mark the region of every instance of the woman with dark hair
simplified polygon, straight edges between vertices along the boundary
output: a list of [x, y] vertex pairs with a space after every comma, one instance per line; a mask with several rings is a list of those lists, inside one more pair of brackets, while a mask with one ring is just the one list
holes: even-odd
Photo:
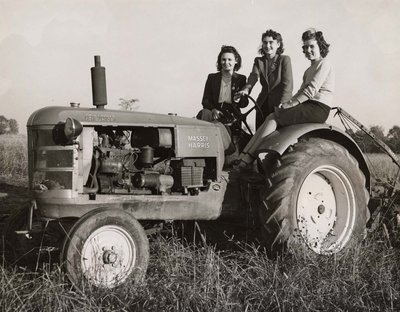
[[[207, 121], [211, 121], [218, 120], [223, 117], [223, 111], [233, 105], [234, 96], [246, 83], [246, 76], [236, 73], [241, 67], [241, 57], [237, 50], [232, 46], [222, 46], [217, 58], [217, 68], [218, 72], [209, 74], [205, 86], [202, 101], [203, 109], [198, 113], [197, 118]], [[243, 97], [237, 104], [241, 108], [246, 107], [248, 103], [248, 99]]]
[[259, 79], [262, 86], [262, 89], [257, 99], [257, 104], [262, 113], [256, 111], [256, 129], [260, 126], [268, 115], [274, 112], [274, 108], [280, 104], [286, 102], [291, 98], [293, 89], [293, 82], [291, 62], [290, 57], [286, 55], [281, 55], [284, 51], [284, 46], [281, 34], [273, 30], [268, 30], [262, 34], [262, 42], [259, 51], [260, 57], [255, 57], [253, 68], [248, 78], [247, 83], [237, 96], [242, 96], [249, 93]]
[[302, 49], [307, 59], [311, 61], [311, 65], [305, 72], [303, 78], [303, 82], [299, 90], [289, 101], [281, 103], [274, 113], [270, 114], [259, 128], [246, 146], [236, 162], [236, 164], [239, 168], [249, 166], [255, 159], [255, 154], [262, 139], [270, 134], [279, 127], [302, 123], [324, 123], [328, 118], [333, 97], [334, 85], [334, 71], [330, 62], [325, 58], [329, 51], [329, 45], [325, 40], [322, 32], [311, 29], [303, 33], [302, 38], [303, 44]]

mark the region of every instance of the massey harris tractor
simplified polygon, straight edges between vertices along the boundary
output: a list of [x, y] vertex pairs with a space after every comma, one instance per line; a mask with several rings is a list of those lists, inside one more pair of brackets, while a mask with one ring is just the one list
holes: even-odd
[[370, 213], [368, 206], [371, 187], [368, 166], [360, 149], [348, 134], [327, 124], [302, 124], [279, 129], [265, 139], [259, 151], [259, 165], [253, 177], [240, 177], [240, 190], [229, 183], [232, 175], [224, 164], [224, 150], [219, 127], [212, 123], [177, 116], [105, 109], [107, 102], [104, 67], [100, 66], [100, 57], [95, 55], [95, 65], [91, 70], [92, 78], [93, 108], [85, 108], [73, 103], [69, 107], [57, 106], [42, 108], [32, 114], [27, 122], [28, 138], [29, 184], [31, 204], [10, 217], [3, 231], [3, 236], [12, 263], [16, 263], [37, 246], [50, 253], [52, 246], [59, 246], [61, 264], [72, 282], [78, 286], [83, 282], [99, 288], [111, 288], [143, 278], [149, 261], [149, 244], [147, 236], [164, 220], [214, 220], [223, 215], [226, 203], [232, 203], [232, 196], [244, 195], [237, 202], [237, 208], [245, 211], [248, 202], [257, 207], [257, 217], [265, 245], [271, 249], [278, 249], [293, 243], [300, 243], [313, 252], [320, 254], [338, 253], [351, 246], [364, 237]]

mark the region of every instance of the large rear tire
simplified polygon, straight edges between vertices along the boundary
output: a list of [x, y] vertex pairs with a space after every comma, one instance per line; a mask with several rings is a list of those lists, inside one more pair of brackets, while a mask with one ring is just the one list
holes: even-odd
[[369, 218], [368, 202], [369, 196], [365, 186], [365, 178], [358, 165], [357, 161], [345, 148], [338, 144], [328, 140], [312, 138], [308, 140], [297, 143], [276, 162], [272, 168], [267, 168], [267, 185], [261, 193], [262, 204], [259, 211], [262, 224], [262, 236], [269, 250], [273, 252], [280, 251], [283, 247], [304, 246], [318, 254], [328, 254], [337, 253], [352, 246], [366, 236], [366, 224]]
[[145, 231], [139, 222], [130, 214], [124, 210], [105, 208], [99, 208], [88, 213], [78, 220], [69, 233], [65, 240], [61, 256], [61, 262], [69, 278], [74, 285], [79, 288], [86, 284], [99, 288], [113, 288], [128, 282], [129, 278], [132, 282], [137, 282], [143, 278], [147, 269], [149, 258], [149, 243]]

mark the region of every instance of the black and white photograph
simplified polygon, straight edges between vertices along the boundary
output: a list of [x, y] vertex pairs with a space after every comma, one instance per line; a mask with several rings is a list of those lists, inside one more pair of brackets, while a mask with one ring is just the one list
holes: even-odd
[[203, 0], [0, 0], [0, 311], [400, 311], [400, 83], [400, 0]]

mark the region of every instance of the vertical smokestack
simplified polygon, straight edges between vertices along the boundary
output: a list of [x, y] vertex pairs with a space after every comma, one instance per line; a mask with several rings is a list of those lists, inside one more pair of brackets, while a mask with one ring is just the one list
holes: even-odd
[[102, 109], [107, 103], [106, 79], [105, 72], [105, 68], [101, 66], [100, 60], [100, 56], [94, 56], [95, 66], [91, 68], [92, 91], [93, 103], [97, 108]]

